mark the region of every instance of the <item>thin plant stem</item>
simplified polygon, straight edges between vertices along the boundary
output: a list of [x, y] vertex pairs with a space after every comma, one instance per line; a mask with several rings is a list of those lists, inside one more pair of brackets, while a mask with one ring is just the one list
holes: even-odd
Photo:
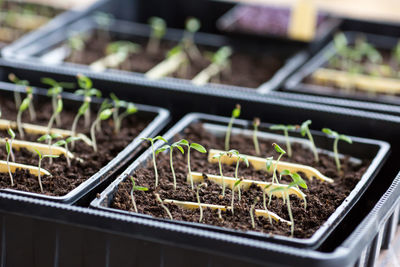
[[230, 140], [230, 136], [232, 128], [233, 123], [235, 119], [234, 117], [231, 117], [230, 122], [229, 122], [225, 138], [225, 150], [228, 151], [229, 149]]
[[154, 194], [156, 195], [156, 199], [160, 202], [161, 207], [166, 211], [171, 220], [173, 220], [173, 218], [169, 210], [164, 204], [162, 200], [159, 195], [160, 194]]
[[255, 227], [254, 213], [255, 205], [254, 203], [252, 206], [251, 204], [250, 213], [250, 214], [252, 226], [253, 230]]
[[[7, 154], [7, 165], [10, 178], [11, 182], [11, 186], [14, 186], [13, 176], [12, 175], [9, 163], [9, 160], [11, 152], [11, 144], [12, 140], [10, 143], [10, 153]], [[6, 142], [8, 142], [7, 140]]]
[[130, 193], [131, 199], [134, 209], [135, 212], [138, 212], [136, 204], [134, 195], [133, 194], [133, 188]]
[[257, 156], [258, 155], [260, 155], [260, 150], [257, 136], [258, 126], [255, 125], [254, 127], [253, 136], [253, 141], [255, 148]]
[[16, 90], [18, 89], [15, 89], [14, 94], [14, 99], [17, 111], [18, 109], [21, 104], [21, 94], [17, 91]]
[[286, 195], [287, 204], [289, 216], [291, 223], [291, 235], [293, 238], [294, 232], [294, 221], [291, 209], [290, 202], [290, 197], [288, 192], [285, 193]]
[[[265, 187], [263, 190], [263, 205], [264, 209], [268, 212], [268, 211], [266, 203], [266, 198]], [[270, 215], [269, 216], [269, 212], [268, 215], [268, 216], [270, 224], [272, 225], [272, 219]]]
[[192, 191], [193, 189], [194, 191], [194, 186], [192, 174], [191, 170], [190, 161], [190, 146], [188, 146], [188, 171], [191, 184]]
[[69, 156], [68, 144], [66, 141], [65, 145], [66, 155], [65, 155], [67, 162], [68, 167], [71, 167], [71, 162]]
[[[235, 177], [238, 181], [239, 178], [238, 177], [238, 169], [240, 161], [240, 159], [239, 157], [236, 165], [235, 173]], [[241, 187], [239, 183], [238, 188], [238, 198], [240, 202], [241, 199]]]
[[95, 128], [98, 123], [100, 123], [100, 118], [97, 118], [93, 124], [92, 125], [90, 130], [92, 141], [93, 148], [95, 152], [99, 151], [97, 150], [97, 146], [95, 132]]
[[334, 144], [333, 149], [335, 161], [338, 173], [340, 172], [341, 168], [339, 157], [338, 150], [338, 144], [339, 138], [337, 138], [334, 140]]
[[314, 154], [315, 162], [318, 162], [319, 161], [319, 157], [317, 149], [315, 145], [314, 140], [311, 133], [309, 129], [307, 129], [306, 132], [309, 139], [312, 145], [312, 150]]
[[40, 156], [39, 160], [38, 169], [38, 178], [39, 184], [41, 191], [42, 194], [43, 192], [43, 188], [41, 180], [41, 162], [42, 160]]
[[18, 111], [17, 118], [17, 125], [18, 129], [21, 139], [24, 139], [24, 132], [22, 128], [21, 121], [22, 112], [20, 111]]
[[234, 215], [234, 198], [235, 186], [233, 186], [231, 194], [231, 207], [232, 215]]
[[[72, 135], [73, 136], [77, 135], [76, 134], [76, 129], [79, 119], [81, 116], [81, 115], [79, 112], [75, 117], [73, 121], [72, 128], [71, 127]], [[71, 144], [72, 149], [74, 149], [75, 143], [76, 142], [72, 141]]]
[[155, 189], [158, 185], [158, 173], [156, 165], [156, 157], [154, 148], [154, 144], [152, 140], [151, 143], [152, 149], [153, 163], [153, 164], [155, 172]]
[[287, 129], [284, 130], [284, 134], [286, 141], [286, 145], [289, 158], [290, 157], [292, 156], [292, 151], [290, 142], [289, 138], [288, 131]]
[[172, 151], [173, 153], [173, 147], [171, 147], [170, 150], [170, 165], [173, 177], [173, 186], [175, 191], [176, 189], [176, 176], [173, 165], [173, 160], [172, 155], [173, 157], [172, 153], [173, 155]]
[[197, 200], [199, 206], [200, 214], [199, 222], [201, 222], [203, 218], [203, 209], [201, 205], [199, 193], [200, 187], [199, 185], [197, 188], [196, 196]]
[[221, 175], [222, 183], [222, 195], [224, 198], [225, 194], [225, 189], [226, 187], [224, 178], [222, 170], [221, 157], [218, 158], [219, 163], [220, 177]]

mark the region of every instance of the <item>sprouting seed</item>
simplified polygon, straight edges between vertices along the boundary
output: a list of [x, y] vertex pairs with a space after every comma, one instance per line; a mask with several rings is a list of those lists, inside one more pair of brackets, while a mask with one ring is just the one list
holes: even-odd
[[228, 125], [226, 134], [225, 139], [225, 150], [228, 151], [230, 146], [230, 137], [232, 128], [235, 118], [237, 118], [240, 116], [241, 110], [241, 106], [238, 104], [236, 104], [236, 106], [234, 110], [232, 111], [232, 115]]
[[333, 149], [334, 155], [335, 160], [338, 173], [340, 173], [341, 169], [341, 166], [339, 158], [338, 148], [338, 144], [339, 140], [345, 141], [346, 142], [350, 144], [352, 144], [352, 139], [346, 135], [340, 134], [339, 133], [328, 128], [323, 128], [322, 131], [324, 133], [328, 135], [328, 136], [332, 136], [334, 139]]

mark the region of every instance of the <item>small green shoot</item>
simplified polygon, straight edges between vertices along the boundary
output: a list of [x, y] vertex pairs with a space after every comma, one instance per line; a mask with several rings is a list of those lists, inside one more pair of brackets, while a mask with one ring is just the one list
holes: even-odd
[[24, 132], [22, 128], [22, 123], [21, 121], [22, 113], [29, 108], [32, 99], [32, 95], [29, 95], [25, 98], [24, 99], [19, 107], [17, 117], [17, 126], [19, 134], [22, 140], [23, 138], [24, 140]]
[[350, 144], [352, 144], [352, 139], [346, 135], [340, 134], [339, 133], [328, 128], [324, 128], [323, 127], [322, 132], [334, 138], [333, 150], [334, 154], [335, 161], [338, 173], [340, 173], [341, 169], [341, 166], [339, 158], [338, 148], [338, 144], [339, 140], [345, 141], [346, 142]]
[[197, 186], [196, 194], [197, 202], [199, 206], [200, 214], [199, 222], [201, 223], [203, 218], [203, 208], [202, 208], [200, 199], [199, 192], [201, 187], [207, 187], [207, 184], [205, 183], [203, 183]]
[[234, 110], [232, 111], [232, 115], [227, 128], [225, 139], [225, 150], [228, 151], [230, 146], [230, 137], [232, 129], [233, 124], [235, 119], [239, 117], [241, 112], [241, 106], [238, 104], [236, 104], [236, 106]]
[[54, 146], [64, 146], [64, 147], [66, 151], [66, 155], [65, 155], [67, 162], [67, 166], [70, 167], [71, 167], [71, 161], [70, 161], [68, 145], [70, 143], [74, 143], [72, 142], [77, 141], [81, 139], [80, 137], [71, 136], [64, 140], [60, 140], [55, 143], [54, 142]]
[[258, 197], [256, 197], [253, 203], [250, 208], [250, 216], [253, 230], [255, 227], [255, 225], [254, 212], [256, 204], [260, 201], [260, 198]]
[[159, 194], [156, 193], [155, 196], [157, 201], [160, 202], [161, 207], [166, 211], [170, 219], [173, 220], [173, 218], [169, 210], [164, 204], [164, 203]]
[[170, 150], [170, 165], [173, 177], [173, 185], [175, 191], [176, 189], [176, 176], [175, 171], [173, 165], [173, 157], [172, 152], [173, 154], [173, 149], [176, 148], [183, 154], [184, 154], [184, 150], [180, 144], [180, 141], [179, 141], [177, 142], [176, 142], [171, 145], [169, 145], [167, 144], [160, 148], [156, 150], [156, 154], [157, 156], [159, 152], [160, 153], [168, 149]]
[[[114, 109], [113, 113], [114, 127], [114, 131], [117, 135], [120, 131], [121, 125], [124, 118], [130, 115], [135, 114], [138, 110], [136, 106], [132, 103], [128, 103], [122, 100], [119, 100], [116, 95], [112, 93], [110, 96], [114, 102], [115, 109]], [[124, 106], [125, 110], [123, 113], [119, 114], [119, 109]]]
[[[83, 95], [86, 102], [87, 97], [91, 97], [89, 99], [92, 97], [100, 97], [102, 96], [101, 92], [97, 89], [93, 88], [93, 84], [92, 80], [88, 77], [82, 74], [78, 74], [77, 76], [78, 84], [80, 88], [74, 92], [74, 94], [79, 95]], [[85, 128], [88, 128], [90, 125], [90, 102], [88, 102], [88, 108], [84, 114], [85, 118]]]
[[158, 173], [156, 163], [156, 154], [154, 148], [154, 142], [158, 140], [162, 140], [163, 142], [168, 143], [167, 139], [166, 141], [162, 136], [157, 136], [154, 138], [149, 138], [151, 137], [145, 138], [141, 138], [141, 140], [145, 141], [149, 141], [151, 144], [152, 152], [153, 164], [155, 175], [155, 188], [157, 188], [158, 184]]
[[133, 175], [130, 177], [132, 184], [132, 188], [130, 192], [131, 199], [134, 209], [134, 210], [137, 214], [138, 211], [134, 195], [134, 191], [146, 191], [150, 190], [146, 187], [138, 186], [136, 186]]
[[[72, 125], [71, 132], [72, 132], [72, 136], [75, 136], [76, 134], [76, 130], [80, 117], [86, 114], [87, 110], [88, 110], [90, 105], [91, 99], [90, 97], [85, 97], [83, 102], [74, 118]], [[72, 142], [72, 150], [74, 147], [74, 142]], [[99, 113], [98, 116], [100, 115]]]
[[215, 154], [213, 157], [213, 158], [218, 159], [220, 175], [222, 180], [222, 197], [225, 197], [225, 190], [226, 186], [225, 181], [222, 170], [222, 164], [221, 160], [222, 156], [226, 155], [227, 152], [220, 152], [219, 154]]
[[113, 110], [111, 109], [106, 109], [102, 111], [92, 124], [91, 128], [90, 129], [91, 136], [93, 148], [96, 153], [97, 151], [96, 134], [95, 130], [97, 126], [98, 127], [97, 125], [101, 123], [101, 121], [106, 120], [110, 118], [113, 112]]
[[304, 137], [306, 134], [311, 144], [311, 147], [314, 154], [314, 158], [315, 162], [318, 162], [319, 160], [318, 152], [315, 144], [314, 141], [313, 137], [309, 128], [309, 125], [313, 122], [310, 120], [306, 120], [308, 121], [303, 122], [300, 127], [300, 132], [303, 137]]
[[287, 153], [290, 158], [292, 156], [292, 152], [290, 140], [288, 132], [296, 130], [296, 126], [292, 125], [284, 125], [280, 124], [278, 125], [273, 125], [269, 128], [272, 130], [280, 130], [284, 132], [285, 139], [286, 141]]
[[43, 188], [41, 178], [41, 163], [44, 158], [48, 158], [49, 157], [53, 158], [57, 158], [60, 156], [54, 155], [43, 155], [36, 149], [34, 149], [34, 150], [39, 157], [38, 168], [38, 180], [41, 191], [42, 194], [43, 192]]
[[201, 54], [194, 42], [194, 36], [196, 32], [200, 29], [201, 25], [200, 21], [197, 19], [193, 17], [189, 17], [186, 21], [185, 26], [185, 30], [182, 42], [184, 48], [187, 52], [190, 58], [194, 59], [199, 58], [201, 58]]
[[27, 96], [30, 97], [31, 100], [29, 106], [29, 111], [30, 119], [31, 121], [35, 121], [36, 119], [36, 114], [33, 103], [33, 88], [29, 86], [27, 86], [26, 89]]
[[11, 186], [14, 186], [14, 182], [13, 177], [9, 164], [10, 155], [12, 152], [12, 139], [10, 142], [8, 138], [5, 138], [6, 149], [7, 155], [7, 164], [9, 176], [10, 176]]
[[260, 148], [259, 146], [257, 134], [259, 125], [260, 125], [260, 119], [258, 118], [254, 118], [253, 123], [254, 130], [253, 133], [253, 141], [256, 153], [256, 155], [260, 156]]
[[[292, 180], [292, 183], [289, 185], [292, 185], [292, 187], [295, 187], [300, 190], [299, 186], [305, 189], [308, 189], [306, 182], [304, 181], [298, 173], [294, 172], [290, 172], [289, 170], [285, 169], [280, 174], [281, 177], [285, 175], [290, 176]], [[304, 205], [305, 210], [307, 207], [307, 202], [305, 196], [303, 197]]]
[[[280, 160], [285, 153], [286, 155], [286, 151], [281, 148], [280, 146], [275, 143], [273, 143], [272, 146], [274, 147], [275, 151], [279, 153], [280, 154], [277, 159], [275, 163], [273, 172], [272, 183], [276, 183], [279, 184], [279, 182], [277, 178], [277, 167], [279, 163]], [[267, 162], [268, 164], [268, 161]]]
[[166, 21], [159, 17], [151, 17], [148, 21], [152, 31], [147, 45], [146, 51], [151, 54], [156, 54], [159, 49], [161, 39], [163, 38], [166, 32]]
[[52, 115], [49, 121], [47, 128], [47, 133], [49, 134], [53, 125], [54, 121], [57, 117], [62, 112], [63, 108], [63, 102], [60, 94], [59, 96], [58, 94], [57, 99], [57, 105], [55, 110], [54, 110]]
[[[62, 138], [62, 135], [56, 133], [54, 134], [49, 134], [43, 135], [36, 140], [39, 142], [48, 141], [49, 152], [51, 156], [52, 154], [52, 140], [60, 138]], [[52, 164], [53, 159], [50, 156], [49, 159], [50, 164]]]
[[188, 148], [188, 169], [189, 176], [192, 190], [194, 190], [194, 186], [192, 174], [191, 170], [190, 157], [190, 153], [191, 149], [195, 149], [197, 151], [201, 153], [206, 153], [207, 151], [203, 146], [197, 143], [192, 143], [190, 144], [187, 140], [183, 139], [178, 143], [181, 145], [187, 146]]
[[[15, 162], [15, 158], [12, 148], [12, 144], [15, 138], [15, 136], [16, 136], [14, 131], [10, 128], [9, 127], [7, 131], [10, 137], [11, 137], [10, 144], [10, 151], [11, 159], [14, 163]], [[0, 111], [0, 115], [1, 117], [1, 113]]]
[[[242, 161], [247, 165], [245, 166], [249, 167], [249, 162], [246, 156], [240, 154], [239, 151], [235, 150], [231, 150], [227, 152], [227, 155], [230, 156], [234, 155], [238, 158], [236, 163], [235, 172], [235, 178], [236, 180], [240, 180], [238, 177], [238, 171], [240, 162]], [[241, 188], [239, 185], [238, 190], [238, 196], [239, 202], [241, 199]]]
[[[291, 176], [293, 180], [287, 187], [279, 186], [271, 190], [270, 193], [277, 192], [282, 192], [283, 195], [288, 209], [288, 212], [291, 223], [291, 237], [293, 237], [294, 233], [294, 220], [291, 208], [290, 202], [290, 198], [289, 189], [293, 187], [298, 187], [298, 186], [302, 187], [306, 189], [308, 187], [307, 186], [304, 181], [299, 175], [296, 176], [292, 174]], [[297, 178], [300, 177], [300, 179]]]
[[231, 211], [233, 216], [234, 214], [234, 199], [235, 191], [236, 187], [240, 186], [240, 184], [242, 181], [242, 179], [238, 179], [233, 186], [231, 193]]
[[[20, 80], [14, 73], [10, 73], [8, 76], [9, 80], [15, 84], [15, 85], [20, 86], [27, 86], [29, 85], [29, 81], [25, 80]], [[14, 91], [14, 99], [17, 111], [21, 104], [21, 95], [17, 89], [17, 87]]]
[[[51, 97], [52, 102], [53, 112], [56, 112], [58, 99], [62, 92], [63, 92], [63, 88], [67, 88], [70, 89], [74, 88], [74, 84], [73, 83], [63, 82], [58, 82], [55, 80], [51, 78], [46, 77], [41, 79], [42, 83], [50, 86], [50, 87], [47, 92], [47, 96]], [[60, 127], [61, 123], [60, 117], [58, 114], [56, 117], [56, 125]]]

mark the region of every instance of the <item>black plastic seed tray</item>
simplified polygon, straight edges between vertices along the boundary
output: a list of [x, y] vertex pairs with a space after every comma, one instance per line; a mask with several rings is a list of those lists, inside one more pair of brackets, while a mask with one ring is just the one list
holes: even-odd
[[[230, 85], [210, 83], [205, 86], [195, 86], [188, 80], [166, 77], [156, 81], [148, 79], [141, 73], [111, 69], [101, 72], [95, 74], [110, 79], [126, 78], [133, 82], [138, 81], [138, 82], [151, 84], [155, 87], [159, 84], [181, 84], [186, 87], [209, 87], [215, 89], [223, 89], [229, 91], [258, 92], [263, 93], [267, 92], [282, 84], [286, 78], [305, 62], [307, 58], [307, 54], [300, 46], [288, 45], [282, 45], [265, 41], [259, 43], [243, 39], [199, 32], [195, 36], [195, 42], [200, 45], [211, 47], [216, 50], [220, 47], [226, 45], [230, 46], [235, 50], [251, 55], [258, 53], [267, 56], [269, 55], [278, 57], [284, 61], [284, 65], [268, 80], [266, 76], [266, 81], [257, 88], [250, 88]], [[68, 57], [69, 50], [66, 44], [68, 37], [78, 33], [87, 33], [90, 35], [101, 28], [93, 18], [85, 18], [65, 27], [62, 27], [57, 31], [52, 34], [38, 38], [23, 49], [18, 55], [18, 59], [35, 63], [36, 65], [49, 66], [60, 71], [65, 70], [80, 71], [96, 73], [86, 65], [63, 62], [64, 58]], [[114, 20], [109, 28], [112, 36], [122, 39], [147, 39], [150, 34], [151, 30], [148, 25], [118, 20]], [[164, 39], [170, 41], [179, 42], [183, 35], [183, 31], [178, 29], [168, 29]]]
[[[138, 136], [134, 138], [130, 144], [126, 147], [113, 159], [96, 173], [67, 194], [63, 196], [50, 196], [42, 194], [27, 192], [11, 189], [0, 189], [0, 191], [26, 196], [70, 204], [80, 201], [89, 201], [89, 198], [94, 196], [93, 192], [112, 178], [119, 170], [125, 166], [143, 149], [140, 145], [141, 141], [139, 138], [153, 136], [160, 132], [170, 119], [170, 113], [165, 109], [152, 106], [137, 104], [138, 113], [134, 115], [150, 120], [150, 122], [142, 132]], [[21, 86], [17, 86], [4, 82], [0, 82], [0, 91], [1, 97], [8, 97], [12, 101], [12, 91], [17, 90], [24, 94], [25, 88]], [[76, 107], [77, 110], [82, 99], [70, 93], [63, 93], [64, 106]], [[46, 95], [47, 90], [35, 88], [34, 94], [36, 105], [42, 101], [46, 101], [45, 97], [50, 100]], [[93, 99], [93, 103], [97, 105], [101, 104], [101, 99]]]
[[[312, 237], [306, 239], [292, 238], [276, 235], [271, 235], [264, 233], [259, 233], [252, 231], [243, 232], [205, 224], [195, 223], [190, 223], [181, 221], [156, 218], [151, 216], [138, 213], [129, 212], [109, 207], [114, 199], [114, 195], [118, 189], [120, 183], [128, 179], [137, 170], [144, 167], [152, 156], [152, 149], [150, 148], [145, 152], [131, 165], [112, 183], [91, 203], [91, 207], [103, 210], [117, 212], [123, 214], [148, 218], [152, 218], [159, 221], [169, 222], [196, 227], [243, 236], [260, 240], [264, 240], [282, 244], [288, 244], [292, 246], [315, 248], [319, 246], [335, 228], [355, 203], [361, 196], [378, 173], [388, 155], [390, 146], [388, 143], [380, 141], [362, 138], [352, 137], [354, 143], [350, 146], [342, 146], [341, 150], [345, 154], [355, 158], [363, 157], [372, 160], [370, 165], [357, 185], [343, 202], [322, 226], [314, 233]], [[183, 134], [185, 128], [195, 123], [202, 122], [207, 131], [211, 132], [216, 136], [224, 135], [228, 123], [230, 118], [209, 115], [198, 113], [192, 113], [184, 117], [163, 136], [167, 140], [172, 143], [176, 134]], [[252, 121], [237, 120], [231, 134], [242, 134], [251, 136]], [[322, 134], [317, 132], [313, 133], [317, 147], [327, 152], [332, 146], [331, 140]], [[262, 124], [259, 129], [261, 136], [272, 132], [269, 129], [270, 124]], [[294, 135], [291, 142], [305, 142], [298, 136]], [[160, 148], [164, 142], [159, 142], [155, 144], [154, 149]], [[277, 136], [272, 136], [269, 138], [277, 138]]]
[[41, 36], [45, 36], [74, 21], [89, 14], [95, 10], [97, 10], [105, 4], [108, 0], [96, 0], [94, 3], [84, 8], [76, 9], [71, 9], [64, 12], [53, 18], [50, 22], [36, 30], [33, 31], [25, 35], [12, 43], [13, 44], [8, 45], [1, 50], [2, 57], [12, 57], [17, 56], [18, 52], [25, 47]]
[[[335, 54], [335, 48], [333, 42], [331, 42], [313, 57], [302, 67], [288, 79], [283, 88], [284, 91], [305, 94], [325, 96], [329, 96], [342, 99], [349, 99], [379, 103], [399, 105], [400, 101], [400, 97], [396, 95], [374, 94], [373, 95], [366, 93], [357, 91], [353, 92], [347, 92], [343, 90], [321, 85], [308, 84], [305, 79], [320, 67], [324, 65], [328, 60], [331, 57]], [[386, 36], [360, 32], [345, 32], [345, 34], [349, 43], [353, 43], [357, 37], [365, 37], [366, 41], [378, 48], [391, 51], [396, 45], [398, 43], [399, 37], [391, 36]]]

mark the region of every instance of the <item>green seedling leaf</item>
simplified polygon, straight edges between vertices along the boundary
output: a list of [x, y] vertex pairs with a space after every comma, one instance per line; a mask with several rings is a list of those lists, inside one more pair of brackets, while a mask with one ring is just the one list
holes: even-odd
[[57, 141], [57, 142], [52, 145], [54, 146], [65, 146], [66, 143], [68, 143], [64, 140], [61, 140]]
[[330, 135], [336, 138], [337, 137], [340, 135], [335, 131], [332, 130], [328, 128], [324, 128], [323, 127], [322, 132], [328, 135]]
[[302, 179], [300, 175], [296, 173], [292, 173], [291, 176], [291, 177], [293, 180], [293, 182], [289, 184], [289, 187], [295, 186], [299, 186], [305, 189], [307, 189], [308, 188], [306, 182]]
[[90, 101], [85, 101], [81, 106], [79, 109], [78, 113], [81, 115], [85, 114], [85, 113], [89, 107]]
[[[8, 133], [11, 137], [13, 140], [15, 137], [15, 132], [10, 128], [9, 127], [7, 131]], [[0, 113], [0, 118], [1, 116], [1, 111]]]
[[60, 156], [56, 155], [43, 155], [43, 158], [57, 158]]
[[87, 94], [87, 95], [91, 96], [95, 96], [99, 98], [103, 95], [102, 94], [100, 90], [93, 88], [89, 90]]
[[53, 138], [48, 134], [44, 135], [43, 135], [36, 140], [39, 142], [45, 141], [51, 139]]
[[171, 147], [168, 145], [164, 145], [164, 146], [160, 148], [155, 151], [156, 155], [158, 155], [160, 153], [165, 151], [169, 149]]
[[137, 112], [138, 110], [136, 106], [134, 106], [136, 105], [132, 103], [128, 103], [128, 105], [126, 109], [127, 114], [133, 114]]
[[273, 144], [274, 148], [277, 152], [281, 154], [285, 154], [287, 152], [281, 148], [278, 144], [274, 143]]
[[180, 146], [178, 142], [176, 142], [172, 144], [171, 147], [176, 148], [183, 154], [184, 154], [184, 149]]
[[310, 120], [306, 120], [308, 121], [303, 122], [300, 127], [300, 132], [302, 136], [305, 136], [307, 132], [307, 129], [309, 129], [309, 125], [311, 125], [312, 121]]
[[60, 113], [62, 111], [63, 107], [63, 102], [61, 98], [58, 98], [57, 102], [57, 106], [56, 113]]
[[99, 116], [100, 120], [106, 120], [111, 116], [113, 112], [112, 109], [106, 109], [102, 111]]
[[284, 175], [289, 175], [292, 173], [288, 170], [287, 169], [283, 170], [280, 174], [283, 176]]
[[181, 139], [181, 140], [177, 142], [177, 144], [182, 145], [189, 146], [189, 142], [187, 140], [183, 139]]
[[191, 17], [186, 20], [186, 30], [192, 33], [194, 33], [198, 31], [200, 29], [201, 25], [200, 21], [197, 19], [193, 17]]
[[241, 107], [238, 103], [235, 108], [232, 112], [232, 117], [234, 118], [238, 118], [240, 115], [241, 111]]
[[154, 138], [154, 142], [156, 140], [161, 140], [166, 143], [168, 143], [168, 141], [161, 136], [157, 136]]
[[273, 157], [268, 157], [266, 160], [266, 167], [268, 171], [270, 170], [272, 165]]
[[45, 78], [41, 78], [41, 82], [48, 85], [52, 86], [56, 86], [59, 84], [56, 82], [57, 81], [53, 79], [48, 77], [43, 77]]
[[81, 137], [77, 137], [71, 136], [72, 137], [68, 137], [65, 141], [67, 144], [73, 142], [77, 141], [81, 139]]
[[82, 74], [78, 74], [77, 77], [79, 86], [84, 89], [91, 89], [93, 85], [93, 83], [91, 79], [86, 76]]
[[242, 181], [240, 178], [239, 180], [238, 180], [234, 183], [234, 187], [233, 188], [237, 187]]
[[350, 144], [352, 144], [352, 139], [349, 137], [345, 135], [339, 135], [339, 139], [344, 141]]
[[150, 17], [148, 21], [153, 31], [152, 30], [152, 35], [159, 39], [160, 39], [165, 35], [166, 31], [166, 23], [162, 18], [158, 17]]
[[6, 150], [7, 154], [11, 154], [10, 153], [11, 150], [10, 145], [7, 137], [6, 142]]
[[19, 111], [22, 112], [26, 110], [29, 107], [31, 99], [32, 98], [26, 97], [22, 102], [19, 108]]
[[182, 48], [181, 45], [177, 45], [167, 52], [167, 56], [165, 57], [169, 58], [182, 52]]
[[192, 148], [196, 150], [201, 153], [206, 153], [207, 151], [203, 146], [197, 143], [192, 143], [191, 145], [190, 143], [190, 148]]

